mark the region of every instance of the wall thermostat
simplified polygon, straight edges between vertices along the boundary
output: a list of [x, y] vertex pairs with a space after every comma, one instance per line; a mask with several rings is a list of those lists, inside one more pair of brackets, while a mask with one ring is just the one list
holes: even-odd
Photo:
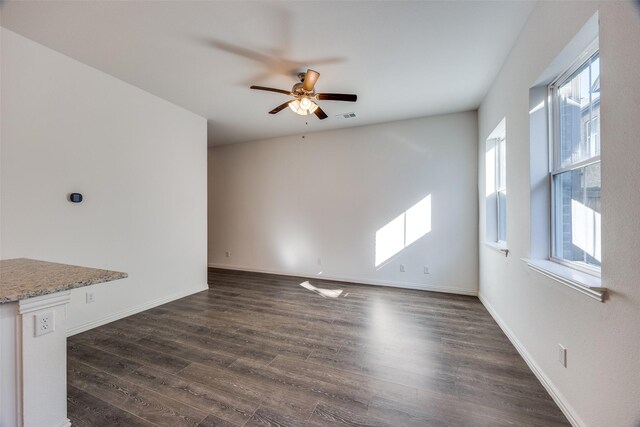
[[71, 193], [69, 196], [69, 201], [74, 203], [78, 203], [82, 202], [83, 198], [82, 194], [78, 193]]

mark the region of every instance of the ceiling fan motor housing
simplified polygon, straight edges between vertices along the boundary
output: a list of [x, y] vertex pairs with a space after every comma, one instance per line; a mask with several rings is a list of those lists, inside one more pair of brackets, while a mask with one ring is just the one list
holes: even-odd
[[309, 91], [304, 90], [302, 82], [294, 84], [294, 85], [291, 92], [295, 95], [298, 96], [311, 95], [311, 96], [315, 94], [315, 90]]

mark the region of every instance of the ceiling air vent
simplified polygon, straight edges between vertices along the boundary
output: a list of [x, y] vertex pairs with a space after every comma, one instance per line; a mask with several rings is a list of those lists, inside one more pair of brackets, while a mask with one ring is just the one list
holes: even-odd
[[344, 113], [336, 115], [336, 118], [341, 119], [351, 119], [356, 118], [356, 113], [354, 112], [347, 112], [349, 113]]

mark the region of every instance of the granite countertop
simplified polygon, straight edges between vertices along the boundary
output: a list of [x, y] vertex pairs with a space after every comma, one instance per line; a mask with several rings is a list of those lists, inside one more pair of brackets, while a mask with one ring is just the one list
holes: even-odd
[[128, 277], [127, 273], [55, 263], [25, 258], [0, 260], [0, 303], [11, 302], [71, 289], [120, 279]]

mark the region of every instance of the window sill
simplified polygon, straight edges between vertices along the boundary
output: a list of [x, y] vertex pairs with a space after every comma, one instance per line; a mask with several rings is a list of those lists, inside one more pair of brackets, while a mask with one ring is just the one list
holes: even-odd
[[601, 286], [601, 278], [590, 275], [548, 260], [540, 259], [522, 259], [528, 264], [529, 268], [550, 278], [581, 293], [602, 302], [606, 301], [607, 289]]
[[485, 246], [499, 252], [505, 256], [506, 257], [508, 256], [509, 252], [508, 248], [507, 247], [506, 242], [491, 242], [488, 241], [484, 242]]

